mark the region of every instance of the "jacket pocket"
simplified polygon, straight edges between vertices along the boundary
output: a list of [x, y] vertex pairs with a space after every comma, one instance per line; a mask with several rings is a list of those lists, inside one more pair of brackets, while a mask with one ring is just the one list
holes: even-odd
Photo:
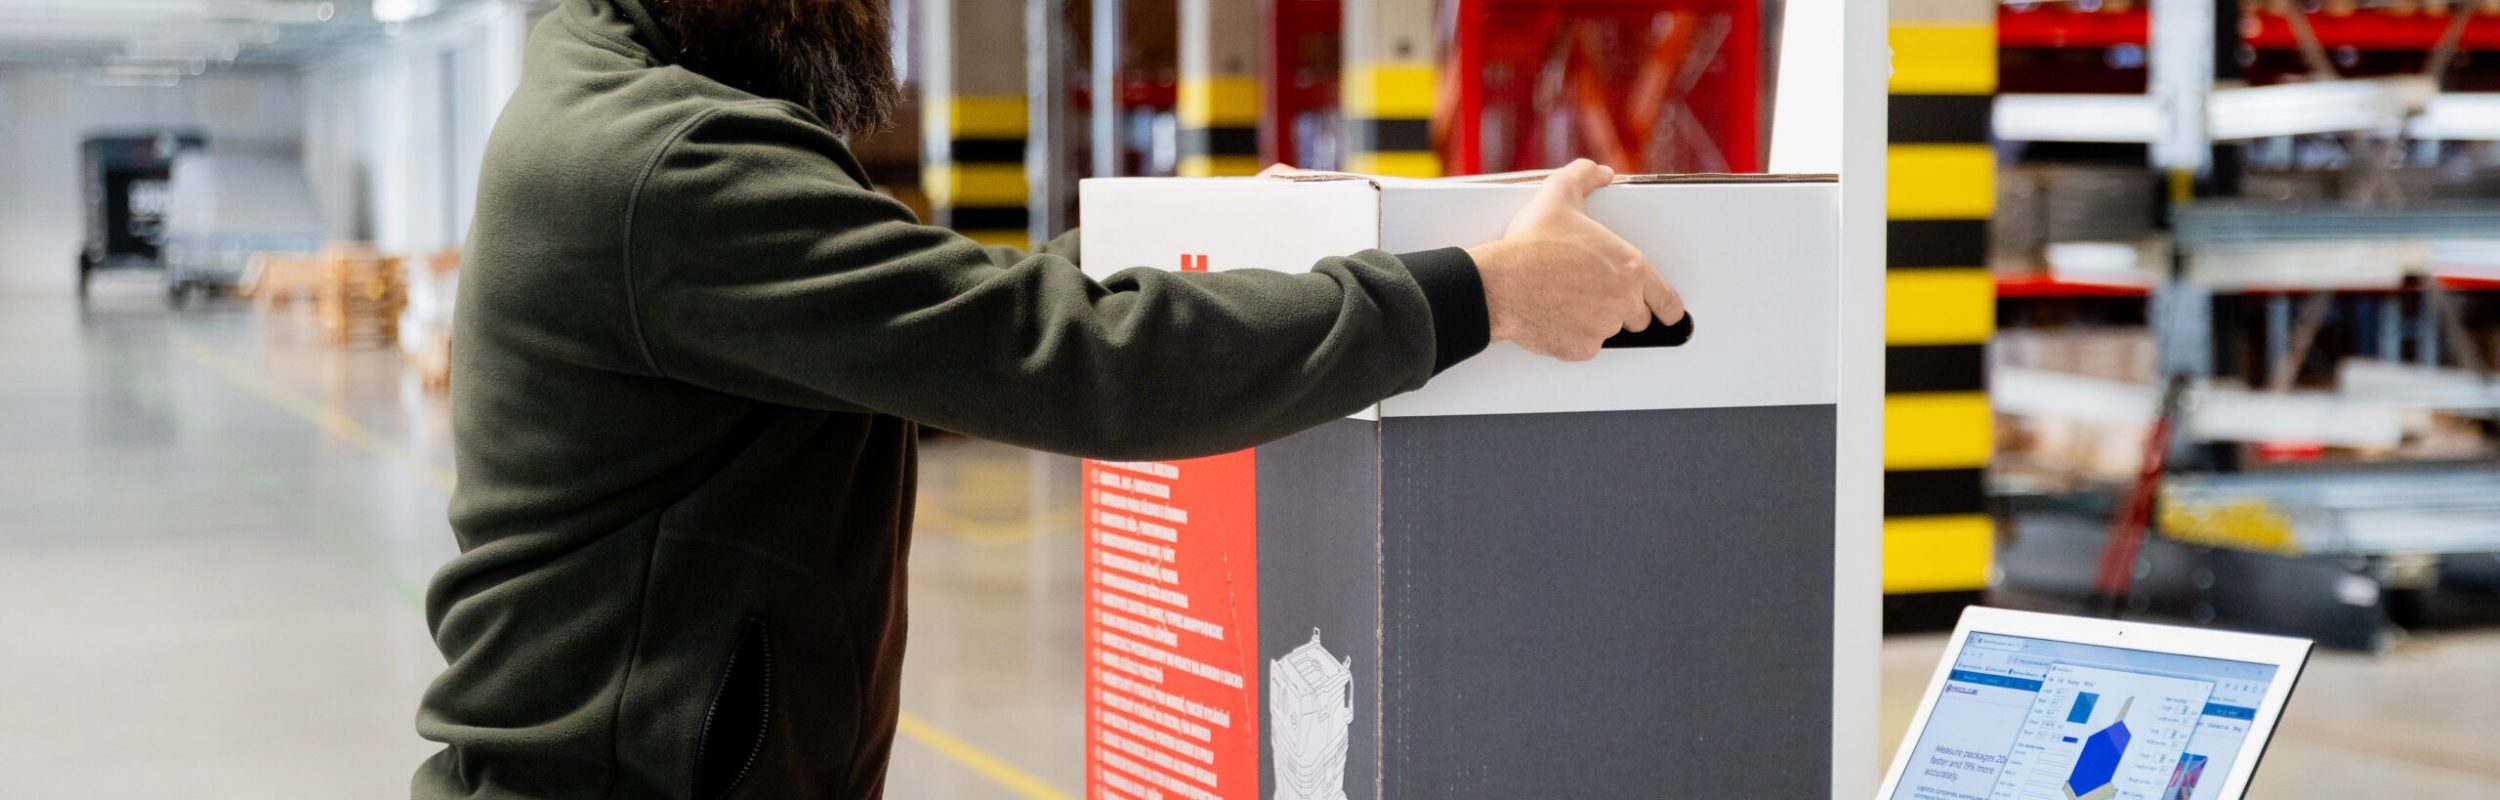
[[696, 751], [693, 797], [699, 800], [722, 800], [733, 795], [751, 771], [762, 752], [770, 729], [772, 704], [772, 646], [766, 616], [750, 612], [741, 623], [735, 645], [724, 664], [703, 719]]

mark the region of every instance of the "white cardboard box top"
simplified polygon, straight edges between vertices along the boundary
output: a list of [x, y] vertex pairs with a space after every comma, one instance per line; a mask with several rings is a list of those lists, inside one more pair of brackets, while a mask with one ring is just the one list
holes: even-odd
[[[1839, 195], [1837, 184], [1811, 176], [1725, 179], [1639, 178], [1591, 194], [1590, 215], [1641, 249], [1683, 295], [1696, 323], [1692, 342], [1677, 348], [1608, 350], [1591, 362], [1564, 364], [1502, 343], [1442, 374], [1421, 390], [1385, 400], [1374, 412], [1389, 417], [1821, 404], [1837, 402]], [[1088, 179], [1081, 184], [1086, 271], [1097, 279], [1137, 265], [1177, 269], [1184, 254], [1205, 256], [1209, 270], [1256, 268], [1302, 271], [1321, 259], [1376, 248], [1398, 253], [1496, 240], [1535, 190], [1535, 183], [1491, 180], [1290, 180], [1235, 178]]]

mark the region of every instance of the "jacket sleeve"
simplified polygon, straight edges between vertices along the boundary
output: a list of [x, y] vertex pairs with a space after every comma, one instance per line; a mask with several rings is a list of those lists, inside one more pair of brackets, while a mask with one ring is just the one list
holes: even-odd
[[907, 208], [863, 188], [843, 171], [841, 145], [819, 126], [776, 104], [734, 107], [691, 124], [660, 155], [635, 202], [626, 260], [636, 337], [651, 371], [673, 379], [779, 404], [884, 413], [963, 433], [1061, 453], [1110, 458], [1179, 458], [1239, 450], [1351, 413], [1425, 380], [1486, 346], [1487, 313], [1475, 265], [1457, 248], [1398, 256], [1374, 250], [1322, 261], [1301, 275], [1255, 269], [1186, 275], [1139, 267], [1096, 283], [1062, 255], [985, 248], [949, 231], [917, 224]]
[[1081, 251], [1081, 230], [1072, 229], [1029, 251], [1005, 246], [986, 246], [987, 251], [993, 264], [1002, 268], [1010, 268], [1015, 264], [1033, 256], [1057, 256], [1077, 266], [1082, 266]]

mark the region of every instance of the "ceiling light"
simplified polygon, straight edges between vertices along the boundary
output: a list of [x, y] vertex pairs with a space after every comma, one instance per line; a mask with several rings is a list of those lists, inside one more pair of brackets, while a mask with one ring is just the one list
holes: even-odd
[[371, 13], [375, 20], [385, 23], [402, 23], [426, 16], [436, 11], [439, 6], [439, 0], [372, 0]]
[[100, 74], [89, 77], [88, 84], [96, 86], [119, 87], [166, 88], [176, 86], [180, 80], [178, 75], [158, 76], [154, 75], [134, 76]]
[[180, 68], [139, 63], [123, 62], [116, 62], [107, 65], [102, 72], [106, 75], [116, 77], [140, 77], [179, 78], [182, 72]]

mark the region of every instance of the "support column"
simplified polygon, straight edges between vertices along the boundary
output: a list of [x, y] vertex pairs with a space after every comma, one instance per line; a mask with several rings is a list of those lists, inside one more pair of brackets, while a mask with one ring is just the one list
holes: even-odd
[[1996, 72], [1995, 3], [1988, 0], [1893, 0], [1890, 33], [1894, 65], [1888, 97], [1887, 214], [1884, 591], [1888, 594], [1984, 590], [1993, 558], [1993, 528], [1986, 512], [1985, 471], [1993, 449], [1992, 420], [1985, 384], [1985, 347], [1994, 330], [1994, 287], [1987, 266], [1989, 221], [1995, 201], [1995, 160], [1989, 141]]
[[924, 185], [933, 207], [933, 224], [953, 228], [983, 244], [1028, 245], [1028, 197], [1025, 162], [1028, 125], [1024, 68], [1023, 4], [1018, 0], [923, 0], [923, 36], [925, 49], [921, 85], [924, 119]]
[[1179, 10], [1180, 26], [1179, 56], [1181, 80], [1178, 90], [1179, 156], [1177, 171], [1180, 176], [1254, 175], [1262, 166], [1258, 158], [1258, 129], [1261, 98], [1257, 67], [1262, 42], [1260, 4], [1235, 0], [1182, 0]]
[[1070, 125], [1073, 115], [1070, 88], [1072, 37], [1069, 21], [1069, 0], [1025, 0], [1026, 80], [1028, 103], [1027, 185], [1030, 214], [1029, 237], [1034, 242], [1046, 242], [1073, 227], [1069, 219], [1080, 172], [1073, 153], [1082, 135]]
[[486, 93], [480, 100], [487, 104], [485, 118], [490, 126], [521, 83], [522, 60], [531, 20], [528, 5], [507, 0], [490, 0], [479, 12], [485, 20], [482, 38], [484, 42], [484, 70]]
[[1433, 0], [1348, 0], [1345, 4], [1343, 106], [1346, 127], [1344, 169], [1351, 172], [1406, 177], [1439, 177], [1442, 173], [1442, 163], [1431, 142], [1431, 122], [1436, 103], [1439, 62]]

